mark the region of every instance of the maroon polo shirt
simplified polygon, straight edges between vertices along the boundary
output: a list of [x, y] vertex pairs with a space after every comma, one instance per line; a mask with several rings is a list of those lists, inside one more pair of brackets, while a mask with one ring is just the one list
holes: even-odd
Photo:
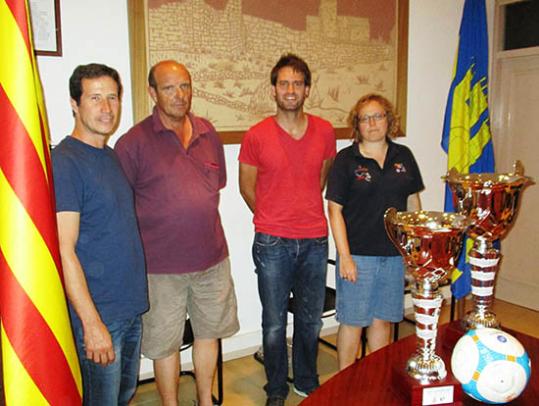
[[154, 107], [153, 114], [132, 128], [117, 141], [115, 149], [128, 179], [134, 190], [137, 217], [142, 238], [148, 272], [154, 274], [175, 274], [202, 271], [218, 263], [228, 256], [228, 250], [218, 210], [220, 191], [226, 184], [226, 171], [223, 146], [213, 126], [206, 120], [189, 114], [193, 129], [193, 137], [187, 151], [181, 144], [174, 132], [165, 128]]

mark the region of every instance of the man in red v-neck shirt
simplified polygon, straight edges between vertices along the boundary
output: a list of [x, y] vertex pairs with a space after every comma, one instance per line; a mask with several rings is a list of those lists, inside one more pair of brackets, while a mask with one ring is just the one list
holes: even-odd
[[293, 360], [294, 390], [304, 397], [319, 386], [316, 364], [318, 335], [322, 324], [321, 319], [325, 295], [328, 227], [324, 213], [321, 192], [325, 186], [327, 175], [336, 153], [334, 130], [329, 122], [304, 112], [303, 105], [310, 92], [311, 74], [306, 63], [295, 55], [290, 54], [282, 56], [271, 72], [272, 95], [276, 101], [277, 113], [255, 125], [244, 136], [240, 152], [240, 192], [254, 214], [255, 234], [253, 252], [262, 309], [264, 364], [268, 382], [265, 387], [268, 405], [283, 405], [288, 393], [287, 377], [288, 371], [286, 343], [287, 309], [290, 292], [294, 294], [296, 307], [294, 317]]

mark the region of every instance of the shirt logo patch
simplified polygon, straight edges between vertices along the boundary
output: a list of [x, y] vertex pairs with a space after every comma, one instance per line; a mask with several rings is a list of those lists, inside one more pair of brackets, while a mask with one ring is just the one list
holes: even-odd
[[371, 182], [371, 175], [366, 167], [360, 165], [359, 164], [354, 173], [357, 181], [362, 181]]
[[219, 165], [216, 163], [208, 161], [209, 162], [205, 162], [206, 167], [213, 169], [219, 169]]
[[398, 173], [406, 173], [407, 171], [405, 165], [401, 163], [395, 163], [394, 166], [395, 172]]

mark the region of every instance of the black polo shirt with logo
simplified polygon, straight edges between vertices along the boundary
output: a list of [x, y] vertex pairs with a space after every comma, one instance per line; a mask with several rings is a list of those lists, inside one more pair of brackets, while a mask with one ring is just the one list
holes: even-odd
[[390, 207], [394, 207], [399, 211], [406, 211], [408, 196], [425, 189], [417, 163], [408, 147], [390, 141], [383, 169], [374, 159], [364, 157], [360, 152], [357, 143], [343, 149], [338, 153], [328, 179], [326, 198], [343, 206], [343, 212], [351, 254], [355, 255], [378, 256], [394, 256], [399, 255], [397, 250], [387, 236], [384, 226], [383, 217], [386, 210]]

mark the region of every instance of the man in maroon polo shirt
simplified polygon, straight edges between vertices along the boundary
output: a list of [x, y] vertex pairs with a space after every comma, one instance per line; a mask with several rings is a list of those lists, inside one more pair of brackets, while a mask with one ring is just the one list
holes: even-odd
[[146, 258], [149, 288], [150, 310], [143, 318], [142, 354], [153, 360], [156, 383], [163, 405], [178, 405], [179, 351], [182, 342], [185, 317], [189, 314], [195, 337], [193, 355], [196, 377], [197, 393], [200, 405], [211, 405], [211, 389], [217, 361], [217, 339], [230, 336], [238, 331], [237, 306], [228, 257], [228, 250], [218, 211], [219, 191], [226, 185], [226, 171], [223, 147], [213, 126], [206, 120], [190, 113], [192, 92], [190, 75], [184, 65], [168, 60], [159, 62], [151, 68], [149, 75], [149, 93], [155, 103], [153, 113], [122, 136], [116, 144], [115, 149], [135, 193], [136, 210]]

